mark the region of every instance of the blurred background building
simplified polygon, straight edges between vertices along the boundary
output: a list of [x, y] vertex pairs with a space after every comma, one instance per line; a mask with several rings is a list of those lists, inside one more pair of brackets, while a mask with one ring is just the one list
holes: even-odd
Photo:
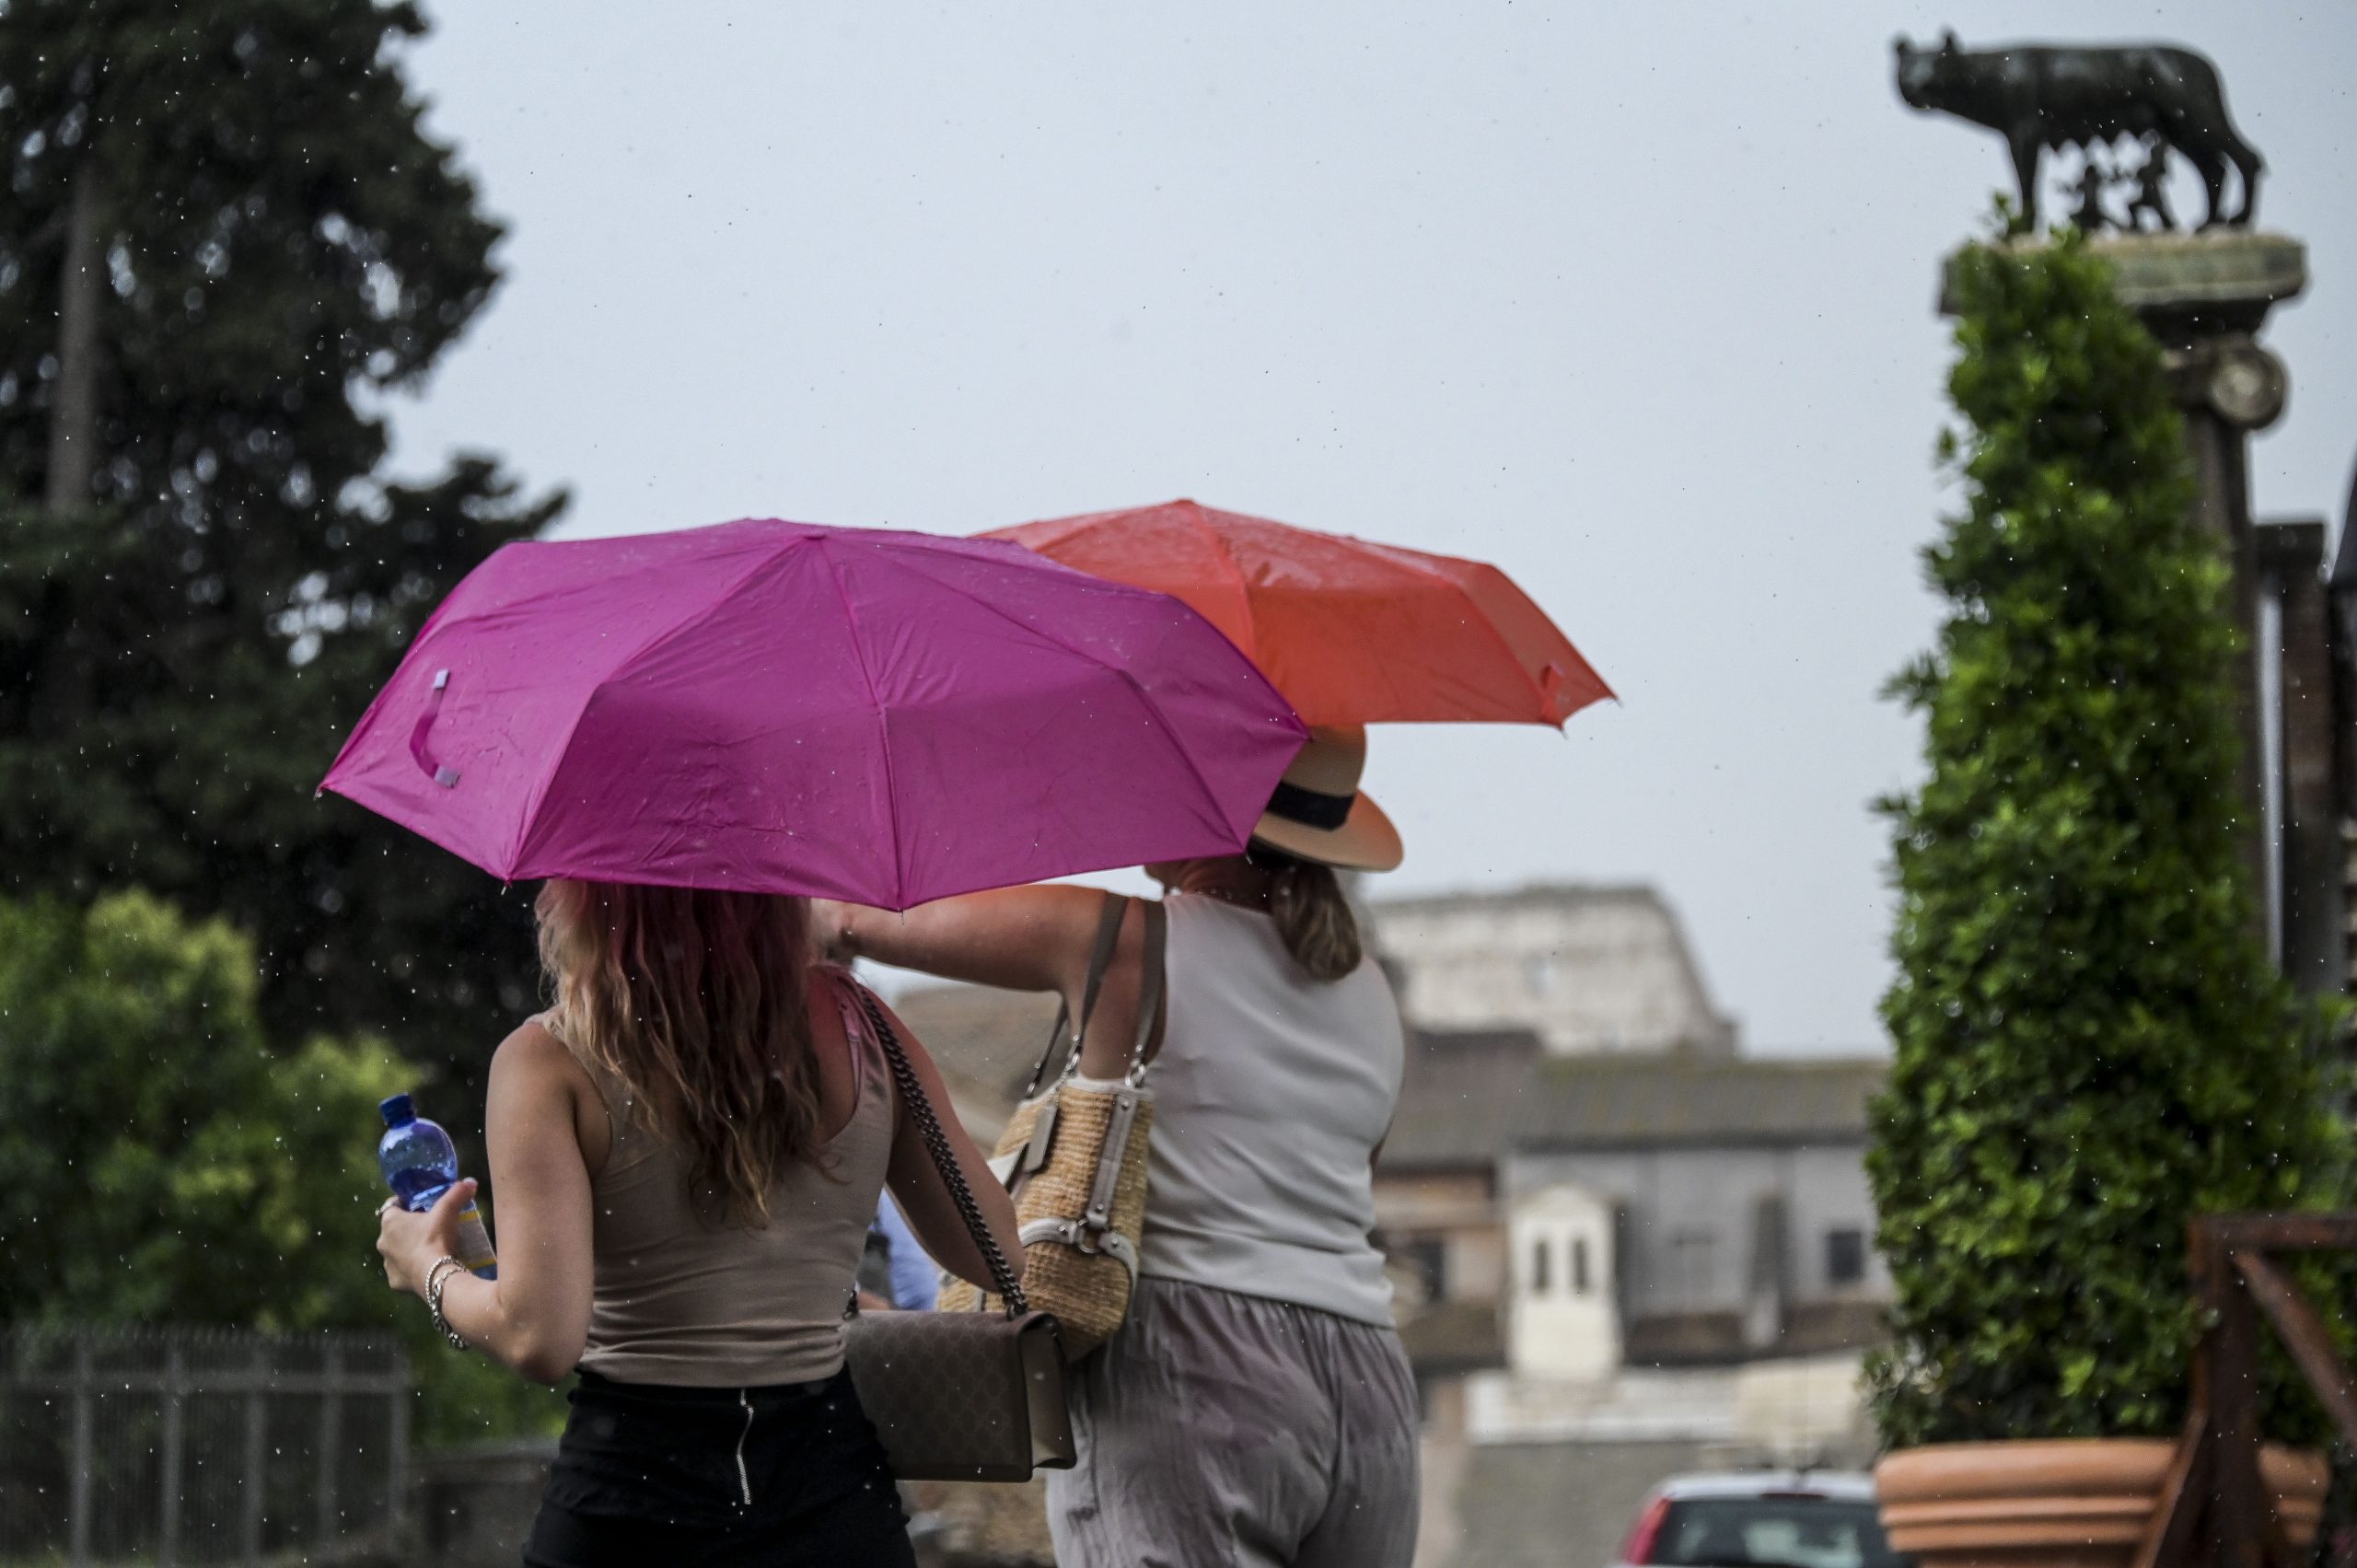
[[1678, 920], [1653, 887], [1550, 884], [1502, 892], [1461, 893], [1376, 902], [1369, 909], [1377, 946], [1391, 970], [1404, 1011], [1421, 1027], [1447, 1030], [1515, 1028], [1529, 1030], [1550, 1055], [1678, 1051], [1726, 1056], [1736, 1049], [1736, 1025], [1713, 1007]]

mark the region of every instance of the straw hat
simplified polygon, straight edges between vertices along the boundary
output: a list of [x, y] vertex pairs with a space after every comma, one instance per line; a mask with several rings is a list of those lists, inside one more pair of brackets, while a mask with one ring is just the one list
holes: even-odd
[[1254, 840], [1297, 857], [1338, 868], [1380, 872], [1397, 868], [1404, 855], [1398, 830], [1377, 805], [1357, 790], [1366, 757], [1364, 726], [1313, 727], [1308, 741], [1285, 772], [1252, 836]]

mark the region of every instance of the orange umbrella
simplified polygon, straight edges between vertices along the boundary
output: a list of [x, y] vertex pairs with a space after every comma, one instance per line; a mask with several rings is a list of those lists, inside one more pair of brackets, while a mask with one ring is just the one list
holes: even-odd
[[1490, 721], [1561, 725], [1572, 713], [1612, 692], [1569, 640], [1504, 573], [1488, 564], [1313, 531], [1180, 500], [1158, 505], [1035, 522], [993, 531], [982, 537], [1012, 540], [1091, 575], [1169, 594], [1191, 606], [1245, 651], [1311, 726], [1341, 726], [1388, 721]]

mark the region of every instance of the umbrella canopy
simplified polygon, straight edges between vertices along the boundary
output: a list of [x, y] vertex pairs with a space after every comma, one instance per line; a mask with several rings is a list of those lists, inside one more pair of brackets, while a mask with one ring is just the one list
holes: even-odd
[[1568, 639], [1504, 573], [1487, 564], [1310, 530], [1183, 501], [1031, 523], [988, 532], [983, 538], [1010, 540], [1100, 577], [1172, 594], [1199, 610], [1255, 660], [1306, 721], [1326, 726], [1391, 721], [1524, 722], [1559, 726], [1579, 708], [1613, 694]]
[[557, 877], [816, 895], [898, 909], [953, 894], [1145, 861], [1230, 853], [1241, 847], [1306, 731], [1269, 684], [1211, 625], [1176, 599], [1086, 576], [1008, 544], [751, 520], [663, 534], [507, 545], [468, 576], [438, 609], [347, 742], [323, 784], [505, 879]]

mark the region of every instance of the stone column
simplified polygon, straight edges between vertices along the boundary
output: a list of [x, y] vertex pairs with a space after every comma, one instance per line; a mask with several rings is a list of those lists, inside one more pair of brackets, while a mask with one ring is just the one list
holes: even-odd
[[[2116, 267], [2119, 294], [2142, 319], [2166, 352], [2198, 486], [2196, 512], [2219, 539], [2233, 569], [2230, 606], [2251, 654], [2242, 668], [2235, 704], [2245, 753], [2236, 787], [2246, 823], [2245, 850], [2255, 896], [2264, 899], [2270, 885], [2263, 772], [2281, 767], [2281, 759], [2266, 755], [2259, 703], [2261, 659], [2274, 659], [2276, 650], [2259, 647], [2258, 600], [2264, 586], [2249, 505], [2248, 437], [2279, 419], [2288, 398], [2288, 376], [2281, 361], [2255, 339], [2271, 308], [2302, 293], [2306, 280], [2305, 246], [2284, 236], [2214, 229], [2205, 234], [2121, 237], [2099, 240], [2091, 247]], [[2293, 921], [2284, 921], [2287, 959]]]
[[2282, 970], [2301, 990], [2315, 995], [2342, 991], [2348, 980], [2345, 919], [2345, 853], [2337, 779], [2338, 746], [2333, 664], [2334, 635], [2323, 577], [2324, 524], [2319, 519], [2262, 523], [2256, 528], [2257, 558], [2268, 592], [2280, 606], [2280, 749], [2269, 761], [2280, 773], [2281, 958]]
[[[2217, 538], [2232, 569], [2230, 610], [2251, 654], [2242, 665], [2235, 700], [2244, 757], [2232, 786], [2245, 823], [2244, 856], [2256, 899], [2270, 888], [2263, 768], [2274, 765], [2265, 753], [2259, 702], [2260, 660], [2258, 603], [2263, 583], [2249, 506], [2247, 453], [2249, 435], [2280, 418], [2288, 396], [2288, 377], [2281, 361], [2255, 340], [2270, 308], [2302, 293], [2306, 280], [2305, 246], [2288, 237], [2223, 228], [2197, 234], [2104, 235], [2091, 239], [2089, 249], [2114, 266], [2119, 296], [2136, 311], [2164, 347], [2197, 484], [2196, 514]], [[2025, 237], [2006, 243], [2040, 247], [2043, 237]], [[2266, 912], [2255, 905], [2262, 935], [2267, 927]], [[1945, 285], [1941, 309], [1951, 309]]]
[[[2333, 564], [2326, 584], [2330, 664], [2331, 719], [2335, 809], [2341, 825], [2341, 893], [2345, 915], [2357, 902], [2357, 482], [2353, 481]], [[2357, 992], [2357, 934], [2343, 926], [2343, 988]]]

